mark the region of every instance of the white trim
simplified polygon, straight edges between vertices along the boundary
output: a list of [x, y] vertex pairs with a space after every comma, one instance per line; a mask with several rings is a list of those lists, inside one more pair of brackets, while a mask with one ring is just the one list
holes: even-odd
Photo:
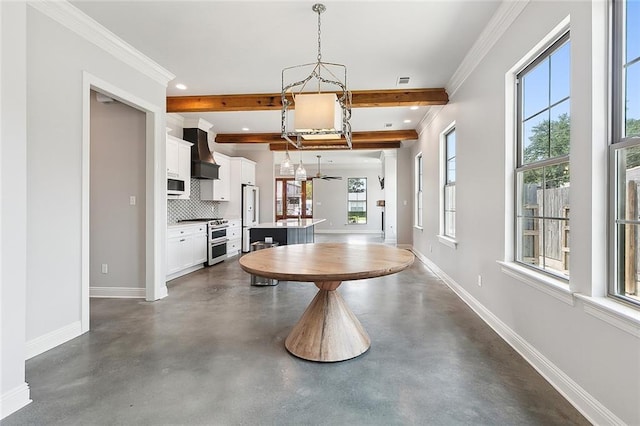
[[315, 228], [315, 233], [326, 234], [334, 234], [332, 233], [339, 234], [382, 234], [382, 230], [361, 230], [349, 228], [350, 229], [319, 229]]
[[30, 6], [102, 49], [143, 74], [166, 87], [170, 81], [176, 76], [120, 38], [67, 1], [51, 1], [33, 0], [28, 2]]
[[503, 1], [487, 25], [471, 48], [467, 53], [445, 87], [450, 100], [462, 85], [509, 27], [516, 19], [528, 4], [529, 0], [519, 0], [517, 1]]
[[442, 110], [445, 106], [431, 106], [417, 125], [416, 128], [418, 135], [419, 139], [422, 134], [429, 126]]
[[30, 359], [68, 341], [77, 337], [84, 333], [81, 321], [76, 321], [68, 325], [31, 340], [26, 342], [26, 360]]
[[640, 339], [640, 312], [636, 309], [624, 305], [609, 298], [603, 297], [591, 297], [576, 292], [574, 296], [584, 302], [584, 312], [610, 324]]
[[29, 385], [25, 382], [0, 396], [0, 420], [10, 415], [32, 402], [30, 398], [30, 392]]
[[126, 287], [95, 287], [93, 286], [89, 288], [90, 292], [89, 297], [94, 298], [145, 298], [146, 294], [146, 288]]
[[486, 323], [507, 343], [515, 350], [588, 420], [592, 423], [598, 425], [624, 425], [624, 422], [608, 409], [564, 372], [524, 339], [504, 323], [443, 271], [434, 263], [414, 249], [416, 256], [439, 277]]
[[450, 237], [443, 235], [438, 235], [436, 236], [440, 243], [441, 243], [451, 248], [456, 249], [458, 244], [457, 240], [453, 239]]
[[511, 277], [553, 297], [571, 306], [574, 306], [574, 300], [572, 291], [570, 290], [568, 282], [537, 272], [513, 262], [497, 261], [502, 266], [501, 271]]

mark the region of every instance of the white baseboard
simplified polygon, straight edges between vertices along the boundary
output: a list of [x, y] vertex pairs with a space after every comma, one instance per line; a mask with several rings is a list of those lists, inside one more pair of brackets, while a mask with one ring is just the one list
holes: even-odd
[[2, 419], [31, 403], [29, 386], [26, 382], [0, 396], [0, 419]]
[[532, 366], [561, 394], [582, 414], [592, 423], [598, 425], [624, 425], [625, 423], [583, 388], [524, 339], [511, 329], [443, 271], [434, 263], [417, 250], [412, 249], [415, 255], [450, 287], [466, 304], [506, 342], [515, 350]]
[[146, 288], [118, 287], [90, 287], [90, 297], [95, 298], [146, 298]]
[[82, 334], [82, 325], [80, 320], [46, 334], [26, 342], [26, 360], [45, 352]]
[[378, 234], [382, 234], [382, 230], [364, 230], [350, 229], [352, 228], [346, 229], [317, 229], [313, 232], [323, 234]]

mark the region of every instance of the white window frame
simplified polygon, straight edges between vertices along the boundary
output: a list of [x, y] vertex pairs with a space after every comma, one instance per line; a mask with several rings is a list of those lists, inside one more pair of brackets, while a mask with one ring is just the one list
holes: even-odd
[[516, 188], [515, 171], [517, 163], [517, 116], [518, 100], [516, 86], [516, 77], [519, 72], [544, 52], [567, 32], [570, 28], [570, 17], [567, 16], [526, 54], [509, 70], [505, 74], [505, 167], [505, 191], [504, 195], [505, 203], [505, 224], [504, 259], [498, 262], [502, 267], [502, 272], [516, 279], [569, 305], [574, 305], [574, 296], [568, 285], [567, 281], [523, 266], [515, 261], [515, 244]]
[[[456, 122], [452, 121], [440, 134], [440, 141], [439, 145], [440, 159], [440, 165], [439, 206], [439, 234], [436, 236], [441, 243], [456, 250], [458, 242], [456, 238], [445, 234], [445, 191], [447, 172], [447, 151], [446, 147], [447, 139], [447, 135], [456, 130]], [[457, 158], [458, 144], [456, 138], [456, 156]]]
[[607, 295], [617, 302], [627, 303], [634, 309], [640, 308], [640, 303], [635, 297], [631, 297], [619, 290], [620, 282], [625, 272], [624, 268], [619, 265], [624, 261], [619, 259], [620, 253], [624, 254], [624, 249], [619, 250], [621, 244], [617, 230], [617, 225], [621, 223], [640, 224], [640, 220], [627, 220], [618, 218], [617, 210], [618, 206], [617, 191], [619, 177], [617, 171], [618, 167], [616, 159], [618, 150], [640, 146], [640, 136], [626, 137], [623, 127], [625, 118], [624, 107], [626, 96], [624, 92], [625, 80], [625, 67], [622, 62], [627, 62], [627, 66], [639, 67], [638, 58], [624, 58], [623, 48], [626, 42], [623, 1], [615, 1], [612, 8], [611, 43], [612, 48], [611, 73], [610, 111], [611, 123], [611, 142], [609, 146], [609, 218], [609, 269]]
[[414, 172], [415, 180], [414, 184], [415, 192], [414, 227], [418, 229], [423, 229], [424, 200], [423, 192], [424, 186], [423, 176], [424, 172], [423, 154], [420, 152], [415, 156], [414, 167]]

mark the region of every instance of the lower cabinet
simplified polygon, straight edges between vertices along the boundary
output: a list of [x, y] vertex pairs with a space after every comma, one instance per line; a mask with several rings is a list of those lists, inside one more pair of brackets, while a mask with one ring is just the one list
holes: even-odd
[[167, 252], [167, 262], [166, 279], [170, 280], [194, 271], [203, 267], [208, 258], [207, 247], [207, 227], [205, 223], [200, 224], [194, 224], [168, 227]]
[[227, 257], [232, 257], [240, 253], [242, 248], [242, 240], [241, 242], [242, 234], [242, 221], [239, 219], [233, 219], [228, 222], [229, 226], [227, 230], [228, 243], [227, 244]]

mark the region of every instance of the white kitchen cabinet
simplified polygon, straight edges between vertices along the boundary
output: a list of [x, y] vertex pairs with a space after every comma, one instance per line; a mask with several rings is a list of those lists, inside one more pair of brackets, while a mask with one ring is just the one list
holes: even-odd
[[241, 171], [241, 184], [256, 185], [256, 164], [254, 161], [246, 159], [247, 158], [240, 157]]
[[184, 192], [178, 196], [173, 196], [170, 198], [186, 199], [190, 198], [191, 159], [191, 149], [192, 143], [183, 140], [167, 134], [166, 143], [166, 152], [167, 174], [167, 178], [184, 181]]
[[220, 166], [218, 171], [219, 175], [219, 180], [201, 180], [201, 188], [200, 199], [210, 201], [229, 201], [231, 197], [231, 161], [229, 156], [215, 152], [213, 155], [215, 162]]
[[227, 236], [228, 240], [227, 247], [227, 257], [232, 257], [240, 253], [241, 249], [242, 227], [242, 223], [241, 219], [230, 219], [228, 223]]
[[207, 248], [207, 226], [205, 222], [197, 224], [170, 226], [167, 233], [167, 267], [166, 269], [167, 281], [202, 268], [208, 257]]

